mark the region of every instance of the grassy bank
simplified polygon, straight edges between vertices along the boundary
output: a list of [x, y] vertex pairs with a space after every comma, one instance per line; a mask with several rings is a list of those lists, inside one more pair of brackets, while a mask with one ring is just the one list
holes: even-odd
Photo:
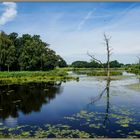
[[73, 80], [77, 80], [77, 78], [72, 77], [68, 76], [67, 72], [65, 70], [57, 69], [56, 70], [48, 71], [44, 72], [46, 71], [27, 71], [11, 72], [0, 72], [0, 84], [19, 84], [35, 82], [40, 82], [57, 81], [62, 81]]

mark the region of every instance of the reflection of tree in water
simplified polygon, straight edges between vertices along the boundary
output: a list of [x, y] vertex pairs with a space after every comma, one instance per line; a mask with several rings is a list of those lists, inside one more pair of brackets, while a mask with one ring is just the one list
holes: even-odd
[[110, 80], [107, 80], [106, 89], [107, 98], [106, 107], [106, 114], [104, 120], [104, 124], [106, 127], [108, 123], [109, 125], [110, 120], [109, 119], [109, 114], [110, 104], [109, 100], [110, 94], [109, 96], [110, 90]]
[[96, 97], [91, 99], [90, 105], [91, 104], [93, 104], [101, 99], [104, 93], [106, 93], [106, 98], [107, 96], [106, 101], [106, 108], [104, 120], [103, 122], [104, 126], [108, 127], [106, 126], [110, 123], [109, 116], [110, 103], [109, 99], [110, 97], [109, 93], [110, 95], [110, 84], [111, 80], [109, 79], [107, 79], [106, 82], [106, 86], [104, 90]]
[[56, 94], [60, 94], [62, 92], [61, 83], [50, 82], [48, 83], [43, 83], [33, 84], [35, 83], [24, 85], [9, 85], [1, 86], [0, 89], [0, 118], [5, 119], [9, 117], [10, 116], [14, 117], [18, 117], [18, 111], [20, 111], [24, 113], [24, 114], [28, 114], [32, 112], [33, 111], [40, 111], [41, 106], [50, 102], [50, 100], [54, 99], [56, 96]]

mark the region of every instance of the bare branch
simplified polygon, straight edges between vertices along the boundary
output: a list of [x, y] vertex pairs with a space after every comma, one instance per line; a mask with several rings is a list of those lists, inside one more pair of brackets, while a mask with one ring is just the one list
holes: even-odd
[[107, 88], [106, 88], [100, 93], [102, 94], [100, 94], [94, 98], [92, 98], [90, 103], [88, 104], [93, 104], [99, 100], [100, 100], [103, 95], [105, 92]]
[[105, 41], [109, 42], [111, 40], [111, 36], [107, 36], [106, 33], [103, 34], [104, 36]]
[[[109, 80], [110, 78], [110, 57], [112, 54], [112, 52], [113, 48], [110, 48], [110, 44], [109, 44], [111, 37], [107, 36], [104, 32], [103, 37], [104, 35], [104, 42], [106, 46], [107, 54], [107, 76]], [[101, 64], [103, 68], [105, 68], [103, 64], [100, 60], [96, 59], [94, 55], [92, 55], [87, 52], [88, 57], [89, 56], [95, 61]]]
[[95, 61], [101, 64], [102, 66], [103, 67], [104, 67], [103, 63], [99, 60], [94, 57], [94, 55], [92, 55], [87, 52], [87, 55], [93, 59]]

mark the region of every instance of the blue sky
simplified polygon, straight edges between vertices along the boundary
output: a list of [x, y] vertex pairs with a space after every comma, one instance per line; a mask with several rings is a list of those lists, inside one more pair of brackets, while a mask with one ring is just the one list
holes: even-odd
[[110, 44], [113, 49], [113, 53], [111, 57], [112, 60], [116, 59], [124, 63], [133, 63], [137, 62], [137, 56], [140, 55], [140, 2], [21, 2], [15, 3], [11, 2], [7, 3], [4, 3], [0, 3], [0, 29], [8, 33], [15, 32], [19, 33], [20, 36], [24, 33], [35, 34], [39, 34], [43, 40], [51, 44], [50, 48], [54, 50], [59, 54], [69, 63], [76, 60], [85, 60], [90, 61], [90, 58], [86, 55], [87, 51], [95, 55], [99, 59], [105, 62], [106, 60], [106, 49], [103, 43], [103, 33], [106, 32], [106, 34], [112, 37]]

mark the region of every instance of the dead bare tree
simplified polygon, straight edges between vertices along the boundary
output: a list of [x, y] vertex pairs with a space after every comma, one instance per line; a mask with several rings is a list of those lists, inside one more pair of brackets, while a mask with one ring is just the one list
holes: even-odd
[[110, 89], [110, 84], [111, 80], [110, 75], [110, 57], [112, 53], [112, 49], [109, 44], [110, 42], [111, 37], [107, 36], [104, 32], [104, 42], [106, 46], [107, 54], [107, 68], [105, 68], [105, 67], [102, 62], [103, 61], [101, 61], [96, 58], [94, 57], [96, 56], [89, 54], [91, 53], [87, 53], [88, 57], [89, 56], [95, 61], [101, 64], [104, 69], [107, 70], [107, 76], [106, 83], [107, 81], [106, 86], [102, 92], [97, 96], [91, 99], [91, 100], [89, 104], [93, 104], [102, 98], [103, 94], [106, 93], [107, 95], [107, 100], [106, 109], [106, 113], [103, 124], [104, 124], [105, 127], [110, 121], [109, 118], [109, 113], [110, 105], [109, 101], [110, 95], [109, 97]]
[[138, 74], [139, 84], [140, 82], [140, 57], [138, 56], [137, 55], [138, 61]]
[[109, 80], [110, 78], [110, 57], [112, 53], [111, 54], [112, 49], [110, 48], [109, 44], [111, 37], [107, 37], [107, 36], [104, 32], [104, 39], [107, 51], [107, 76]]
[[140, 57], [136, 57], [138, 58], [138, 66], [139, 70], [138, 74], [140, 75]]
[[[111, 80], [110, 79], [110, 57], [112, 53], [112, 49], [109, 44], [110, 42], [111, 37], [106, 35], [104, 32], [103, 36], [104, 34], [104, 42], [106, 46], [107, 54], [107, 79]], [[90, 53], [87, 52], [87, 55], [90, 57], [92, 57], [90, 58], [97, 62], [101, 64], [103, 68], [105, 68], [102, 62], [103, 61], [98, 60], [100, 59], [95, 58], [95, 56], [90, 54]]]

